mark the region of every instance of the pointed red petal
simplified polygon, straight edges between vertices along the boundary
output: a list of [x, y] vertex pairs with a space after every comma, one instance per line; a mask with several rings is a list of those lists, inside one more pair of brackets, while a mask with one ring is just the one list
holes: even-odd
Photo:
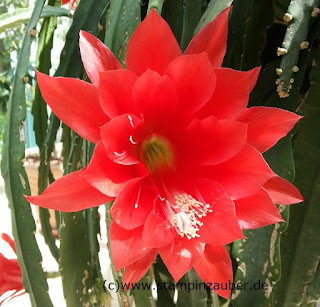
[[198, 113], [198, 118], [204, 118], [208, 116], [213, 115], [219, 119], [229, 118], [230, 119], [236, 119], [245, 109], [248, 103], [249, 95], [256, 83], [260, 71], [260, 67], [258, 67], [246, 72], [233, 70], [228, 68], [215, 69], [214, 71], [216, 75], [216, 85], [213, 94], [207, 103]]
[[188, 271], [192, 268], [195, 262], [202, 256], [204, 249], [204, 243], [194, 240], [189, 240], [185, 238], [178, 238], [166, 247], [160, 248], [159, 253], [168, 270], [176, 282]]
[[159, 14], [153, 9], [139, 25], [131, 37], [129, 41], [126, 56], [126, 68], [139, 76], [148, 69], [158, 72], [159, 74], [163, 74], [169, 63], [175, 58], [181, 55], [181, 52], [178, 44], [169, 26]]
[[287, 134], [301, 117], [291, 112], [276, 108], [264, 107], [252, 107], [247, 109], [241, 114], [237, 120], [244, 122], [249, 124], [248, 129], [248, 144], [254, 147], [261, 152], [264, 152], [274, 145], [276, 142]]
[[228, 31], [228, 17], [231, 6], [221, 12], [216, 18], [205, 26], [192, 40], [186, 50], [184, 54], [192, 54], [204, 52], [207, 52], [209, 59], [211, 63], [213, 68], [221, 67], [226, 50], [227, 39]]
[[89, 164], [83, 173], [83, 178], [85, 178], [89, 184], [104, 194], [112, 197], [116, 197], [121, 189], [127, 181], [137, 177], [141, 177], [147, 175], [147, 171], [142, 164], [132, 165], [126, 165], [118, 164], [109, 159], [107, 153], [103, 144], [100, 141], [96, 146], [93, 156]]
[[37, 72], [37, 79], [43, 97], [54, 113], [68, 126], [82, 137], [92, 142], [97, 143], [100, 139], [100, 131], [99, 127], [108, 121], [109, 119], [100, 107], [97, 89], [92, 85], [83, 81], [76, 79], [60, 77], [56, 78]]
[[144, 246], [151, 248], [156, 248], [165, 246], [169, 244], [179, 236], [176, 231], [169, 222], [161, 210], [159, 202], [160, 200], [156, 198], [154, 209], [150, 214], [147, 219], [144, 226], [143, 235], [143, 242]]
[[[202, 257], [194, 264], [194, 268], [197, 273], [202, 280], [207, 283], [209, 287], [219, 295], [227, 299], [229, 298], [230, 294], [230, 290], [229, 283], [232, 283], [233, 279], [232, 267], [230, 258], [224, 246], [218, 246], [206, 245], [204, 253]], [[218, 283], [220, 287], [218, 291], [214, 289], [214, 283]], [[222, 284], [226, 290], [221, 289]]]
[[110, 212], [114, 221], [120, 226], [125, 229], [130, 230], [140, 226], [144, 224], [153, 207], [153, 200], [158, 196], [158, 191], [147, 181], [140, 178], [135, 178], [126, 183], [121, 190], [113, 205]]
[[80, 31], [80, 38], [79, 42], [82, 61], [84, 65], [86, 71], [92, 83], [97, 86], [99, 82], [99, 72], [111, 70], [121, 69], [122, 67], [119, 62], [108, 48], [99, 39], [85, 31]]
[[262, 227], [284, 221], [281, 216], [277, 208], [271, 199], [268, 195], [265, 190], [261, 189], [258, 193], [254, 195], [247, 198], [241, 199], [235, 201], [236, 210], [236, 214], [242, 229], [253, 229]]
[[91, 186], [82, 176], [83, 170], [81, 170], [64, 176], [53, 183], [39, 196], [24, 196], [29, 202], [40, 207], [66, 212], [74, 212], [93, 207], [109, 202], [114, 199], [103, 194]]
[[157, 252], [156, 250], [151, 250], [147, 255], [135, 262], [125, 268], [125, 270], [123, 280], [123, 284], [126, 284], [132, 286], [140, 280], [146, 273], [152, 264], [155, 259]]
[[110, 159], [117, 163], [127, 165], [140, 163], [133, 153], [137, 139], [135, 139], [135, 134], [136, 130], [143, 121], [136, 116], [127, 114], [123, 114], [113, 119], [100, 128], [102, 141], [105, 147], [107, 153]]
[[116, 71], [111, 71], [100, 73], [100, 80], [98, 89], [101, 106], [105, 113], [111, 118], [127, 113], [138, 114], [132, 97], [132, 92], [133, 86], [137, 78], [134, 74], [129, 71], [125, 70], [114, 70]]
[[163, 127], [163, 119], [165, 118], [168, 120], [175, 118], [177, 111], [177, 94], [173, 83], [168, 76], [160, 76], [158, 73], [148, 70], [140, 76], [136, 82], [133, 89], [133, 98], [138, 109], [142, 115], [145, 121], [154, 127], [160, 124], [160, 127]]
[[207, 56], [206, 53], [196, 54], [197, 55], [182, 56], [177, 58], [171, 62], [165, 72], [165, 74], [169, 76], [173, 82], [177, 91], [180, 105], [181, 111], [190, 114], [198, 110], [208, 101], [212, 94], [215, 86], [215, 75]]
[[296, 187], [286, 180], [278, 176], [275, 176], [266, 182], [263, 186], [263, 187], [267, 192], [274, 203], [282, 205], [288, 205], [302, 202], [303, 198], [299, 191]]
[[224, 193], [233, 199], [238, 199], [247, 197], [255, 194], [260, 190], [261, 186], [267, 182], [274, 174], [259, 152], [249, 145], [246, 145], [240, 153], [221, 164], [203, 167], [204, 170], [203, 175], [217, 182], [222, 185]]
[[225, 196], [221, 189], [221, 186], [211, 180], [203, 179], [199, 179], [198, 184], [198, 191], [202, 198], [202, 202], [210, 205], [212, 212], [208, 212], [206, 216], [201, 218], [202, 225], [198, 233], [200, 235], [199, 240], [205, 243], [217, 245], [224, 245], [233, 242], [233, 241], [244, 237], [240, 228], [236, 215], [234, 203], [232, 201], [229, 197]]
[[142, 234], [143, 226], [134, 229], [129, 231], [124, 229], [119, 226], [113, 221], [110, 228], [110, 241], [111, 251], [116, 271], [129, 265], [135, 262], [143, 257], [148, 254], [151, 250], [143, 247], [142, 240]]
[[191, 150], [194, 151], [194, 156], [200, 155], [202, 165], [212, 165], [221, 163], [236, 155], [245, 146], [247, 137], [247, 125], [242, 123], [227, 119], [223, 120], [217, 120], [215, 117], [211, 116], [201, 121], [197, 120], [197, 119], [192, 122], [188, 128], [189, 141]]
[[7, 234], [6, 233], [2, 233], [1, 236], [2, 239], [7, 242], [15, 253], [16, 253], [16, 248], [14, 240]]

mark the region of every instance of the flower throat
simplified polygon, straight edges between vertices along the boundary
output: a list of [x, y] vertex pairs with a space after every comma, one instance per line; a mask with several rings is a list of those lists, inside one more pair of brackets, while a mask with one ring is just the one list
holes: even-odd
[[142, 144], [142, 151], [145, 163], [150, 173], [153, 173], [167, 169], [172, 169], [174, 165], [174, 154], [172, 146], [169, 140], [161, 136], [156, 135], [152, 135], [149, 139], [145, 140]]

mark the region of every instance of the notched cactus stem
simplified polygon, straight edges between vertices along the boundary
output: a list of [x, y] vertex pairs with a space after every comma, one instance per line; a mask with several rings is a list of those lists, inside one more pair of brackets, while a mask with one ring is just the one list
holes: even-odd
[[[281, 60], [280, 66], [277, 72], [279, 79], [277, 91], [281, 99], [289, 96], [289, 93], [292, 87], [292, 74], [299, 71], [297, 64], [300, 50], [308, 49], [310, 43], [306, 40], [308, 33], [309, 23], [312, 16], [319, 13], [319, 10], [316, 10], [316, 6], [319, 2], [319, 0], [305, 0], [303, 1], [291, 1], [287, 11], [283, 18], [286, 23], [290, 22], [290, 26], [288, 26], [281, 48], [278, 48], [277, 53], [278, 56], [283, 56]], [[281, 70], [281, 75], [278, 74]]]

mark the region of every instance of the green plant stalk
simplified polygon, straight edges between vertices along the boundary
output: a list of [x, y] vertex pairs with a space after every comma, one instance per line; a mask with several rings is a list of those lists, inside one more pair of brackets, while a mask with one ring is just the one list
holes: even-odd
[[[154, 277], [157, 284], [169, 283], [173, 285], [174, 281], [170, 273], [169, 273], [167, 268], [163, 262], [160, 256], [158, 254], [155, 262], [153, 266], [154, 272]], [[156, 302], [156, 306], [160, 307], [164, 306], [173, 307], [175, 306], [174, 301], [173, 303], [174, 291], [170, 289], [172, 288], [165, 288], [161, 289], [157, 289], [158, 298]]]
[[[87, 225], [82, 211], [78, 212], [70, 213], [61, 212], [61, 230], [60, 265], [63, 282], [63, 289], [65, 298], [68, 306], [72, 307], [83, 306], [90, 303], [90, 296], [89, 291], [93, 286], [93, 281], [89, 265], [91, 257], [87, 237]], [[82, 139], [73, 132], [73, 137], [71, 150], [65, 174], [67, 174], [78, 170], [80, 164], [82, 151]]]
[[128, 43], [130, 37], [140, 22], [141, 21], [140, 10], [140, 0], [110, 0], [110, 8], [107, 13], [106, 20], [106, 30], [104, 43], [113, 53], [118, 59], [123, 67], [125, 67], [125, 56]]
[[287, 17], [289, 24], [282, 44], [282, 48], [278, 48], [278, 55], [282, 57], [279, 71], [278, 69], [279, 78], [277, 82], [278, 84], [277, 91], [280, 98], [284, 98], [288, 97], [294, 80], [293, 75], [298, 62], [299, 54], [301, 50], [308, 49], [310, 43], [306, 41], [309, 27], [309, 23], [311, 19], [311, 14], [314, 7], [319, 4], [319, 0], [298, 0], [296, 1], [292, 1], [288, 8]]
[[[122, 284], [122, 273], [124, 273], [120, 271], [116, 272], [112, 256], [110, 242], [110, 227], [112, 222], [112, 218], [110, 212], [109, 212], [111, 208], [112, 204], [112, 202], [108, 203], [105, 207], [106, 209], [106, 220], [108, 249], [110, 261], [110, 265], [113, 277], [116, 282], [120, 285]], [[117, 290], [117, 297], [119, 306], [127, 306], [128, 302], [128, 296], [126, 292], [122, 290], [121, 285], [118, 292]]]
[[[43, 162], [46, 158], [44, 144], [47, 132], [48, 124], [47, 106], [41, 94], [38, 84], [36, 82], [34, 89], [34, 97], [32, 105], [32, 112], [34, 119], [34, 128], [36, 141], [40, 151], [40, 163], [38, 171], [38, 194], [40, 194], [44, 191], [48, 184], [48, 179], [50, 171], [50, 162], [48, 159], [45, 164]], [[51, 67], [51, 50], [53, 46], [53, 38], [54, 32], [57, 26], [57, 21], [56, 17], [46, 17], [43, 22], [40, 30], [37, 54], [37, 61], [36, 66], [39, 71], [48, 74]], [[49, 221], [50, 215], [48, 209], [40, 207], [39, 210], [39, 215], [42, 232], [46, 243], [50, 249], [51, 253], [58, 263], [59, 255], [59, 251], [52, 233], [52, 228]], [[50, 0], [49, 5], [55, 5], [56, 0]]]
[[182, 12], [182, 20], [183, 18], [182, 27], [182, 31], [181, 35], [180, 44], [179, 44], [182, 51], [184, 51], [193, 37], [194, 31], [201, 17], [201, 0], [185, 0], [183, 1]]
[[[27, 23], [29, 20], [33, 11], [33, 8], [24, 8], [20, 9], [16, 9], [14, 13], [5, 13], [1, 15], [0, 20], [0, 33], [4, 32], [5, 30], [13, 28], [18, 26], [22, 23]], [[42, 10], [40, 18], [63, 16], [71, 17], [71, 15], [70, 11], [63, 8], [59, 8], [47, 5]]]
[[234, 0], [232, 9], [229, 16], [229, 23], [227, 47], [227, 51], [224, 58], [223, 66], [244, 71], [251, 69], [260, 65], [260, 55], [265, 46], [267, 29], [273, 22], [273, 10], [272, 1], [266, 0], [249, 0], [245, 1], [239, 0]]
[[297, 125], [297, 132], [293, 139], [294, 156], [296, 168], [296, 174], [294, 183], [300, 191], [304, 198], [304, 203], [290, 207], [290, 223], [281, 243], [281, 252], [282, 278], [275, 287], [274, 300], [279, 306], [293, 306], [300, 305], [306, 295], [308, 289], [308, 285], [314, 281], [319, 260], [320, 240], [319, 226], [320, 212], [320, 195], [319, 191], [320, 177], [320, 164], [319, 159], [320, 143], [319, 122], [320, 114], [318, 103], [320, 95], [320, 54], [319, 49], [316, 45], [313, 51], [315, 52], [314, 62], [314, 66], [311, 71], [310, 77], [311, 83], [308, 96], [304, 100], [300, 112], [304, 117]]
[[165, 0], [149, 0], [148, 7], [147, 13], [148, 11], [148, 13], [153, 9], [159, 14], [161, 14], [164, 1]]
[[[136, 306], [150, 307], [154, 307], [155, 303], [153, 298], [152, 293], [149, 289], [143, 289], [143, 287], [139, 289], [131, 289], [129, 293], [133, 295]], [[148, 271], [139, 282], [141, 284], [151, 284], [152, 282], [152, 278], [150, 273], [150, 269]]]
[[196, 35], [204, 26], [215, 18], [221, 11], [225, 9], [231, 5], [231, 1], [229, 0], [211, 0], [208, 5], [205, 11], [201, 17], [201, 18], [194, 31], [194, 35]]
[[[195, 289], [191, 290], [187, 288], [185, 289], [181, 288], [178, 288], [178, 294], [177, 307], [189, 306], [192, 307], [206, 307], [208, 303], [208, 298], [206, 289], [201, 285], [200, 289]], [[190, 269], [179, 281], [179, 283], [186, 284], [188, 288], [188, 286], [197, 284], [200, 279], [194, 269]]]
[[53, 306], [47, 292], [48, 288], [47, 282], [43, 271], [41, 265], [42, 258], [34, 235], [35, 229], [35, 225], [28, 202], [24, 199], [23, 194], [30, 195], [30, 189], [28, 179], [22, 163], [25, 155], [25, 144], [23, 127], [26, 115], [26, 104], [24, 79], [27, 73], [29, 62], [30, 51], [32, 40], [31, 34], [36, 26], [41, 14], [44, 4], [44, 0], [37, 0], [35, 7], [26, 30], [26, 34], [23, 40], [19, 56], [11, 93], [9, 102], [4, 134], [3, 158], [1, 164], [2, 176], [4, 177], [6, 193], [11, 211], [12, 224], [14, 237], [17, 251], [18, 261], [22, 272], [24, 288], [29, 293], [32, 306]]

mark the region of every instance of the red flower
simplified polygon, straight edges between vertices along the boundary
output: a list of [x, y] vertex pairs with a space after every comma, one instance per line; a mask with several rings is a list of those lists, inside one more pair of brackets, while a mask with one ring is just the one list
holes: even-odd
[[[138, 282], [159, 253], [176, 282], [192, 267], [205, 282], [227, 282], [233, 278], [230, 259], [223, 245], [243, 237], [241, 230], [260, 227], [283, 221], [274, 203], [287, 204], [300, 202], [302, 198], [298, 190], [288, 182], [274, 174], [261, 155], [289, 132], [300, 117], [295, 114], [277, 108], [255, 107], [247, 109], [248, 97], [256, 82], [259, 72], [259, 68], [244, 72], [221, 67], [226, 47], [228, 8], [194, 37], [183, 56], [168, 24], [153, 10], [138, 27], [129, 41], [126, 59], [126, 71], [122, 68], [108, 48], [88, 33], [82, 32], [80, 38], [80, 48], [84, 65], [92, 84], [75, 79], [63, 78], [54, 78], [38, 73], [38, 80], [43, 96], [57, 116], [83, 137], [97, 144], [90, 164], [83, 170], [69, 174], [49, 186], [40, 196], [26, 198], [36, 205], [63, 211], [77, 211], [104, 203], [115, 199], [111, 212], [113, 219], [110, 231], [112, 253], [116, 269], [125, 267], [124, 282]], [[219, 290], [219, 294], [228, 298], [230, 290]]]
[[71, 2], [71, 9], [75, 9], [75, 4], [77, 0], [62, 0], [61, 5], [64, 5], [70, 2]]
[[[17, 259], [8, 259], [0, 253], [0, 297], [6, 292], [14, 290], [14, 292], [4, 299], [0, 299], [0, 306], [5, 301], [10, 300], [15, 297], [24, 294], [24, 292], [18, 293], [20, 291], [24, 289], [22, 282], [22, 276], [20, 268]], [[3, 233], [0, 237], [9, 244], [15, 253], [16, 251], [14, 242], [7, 234]]]

